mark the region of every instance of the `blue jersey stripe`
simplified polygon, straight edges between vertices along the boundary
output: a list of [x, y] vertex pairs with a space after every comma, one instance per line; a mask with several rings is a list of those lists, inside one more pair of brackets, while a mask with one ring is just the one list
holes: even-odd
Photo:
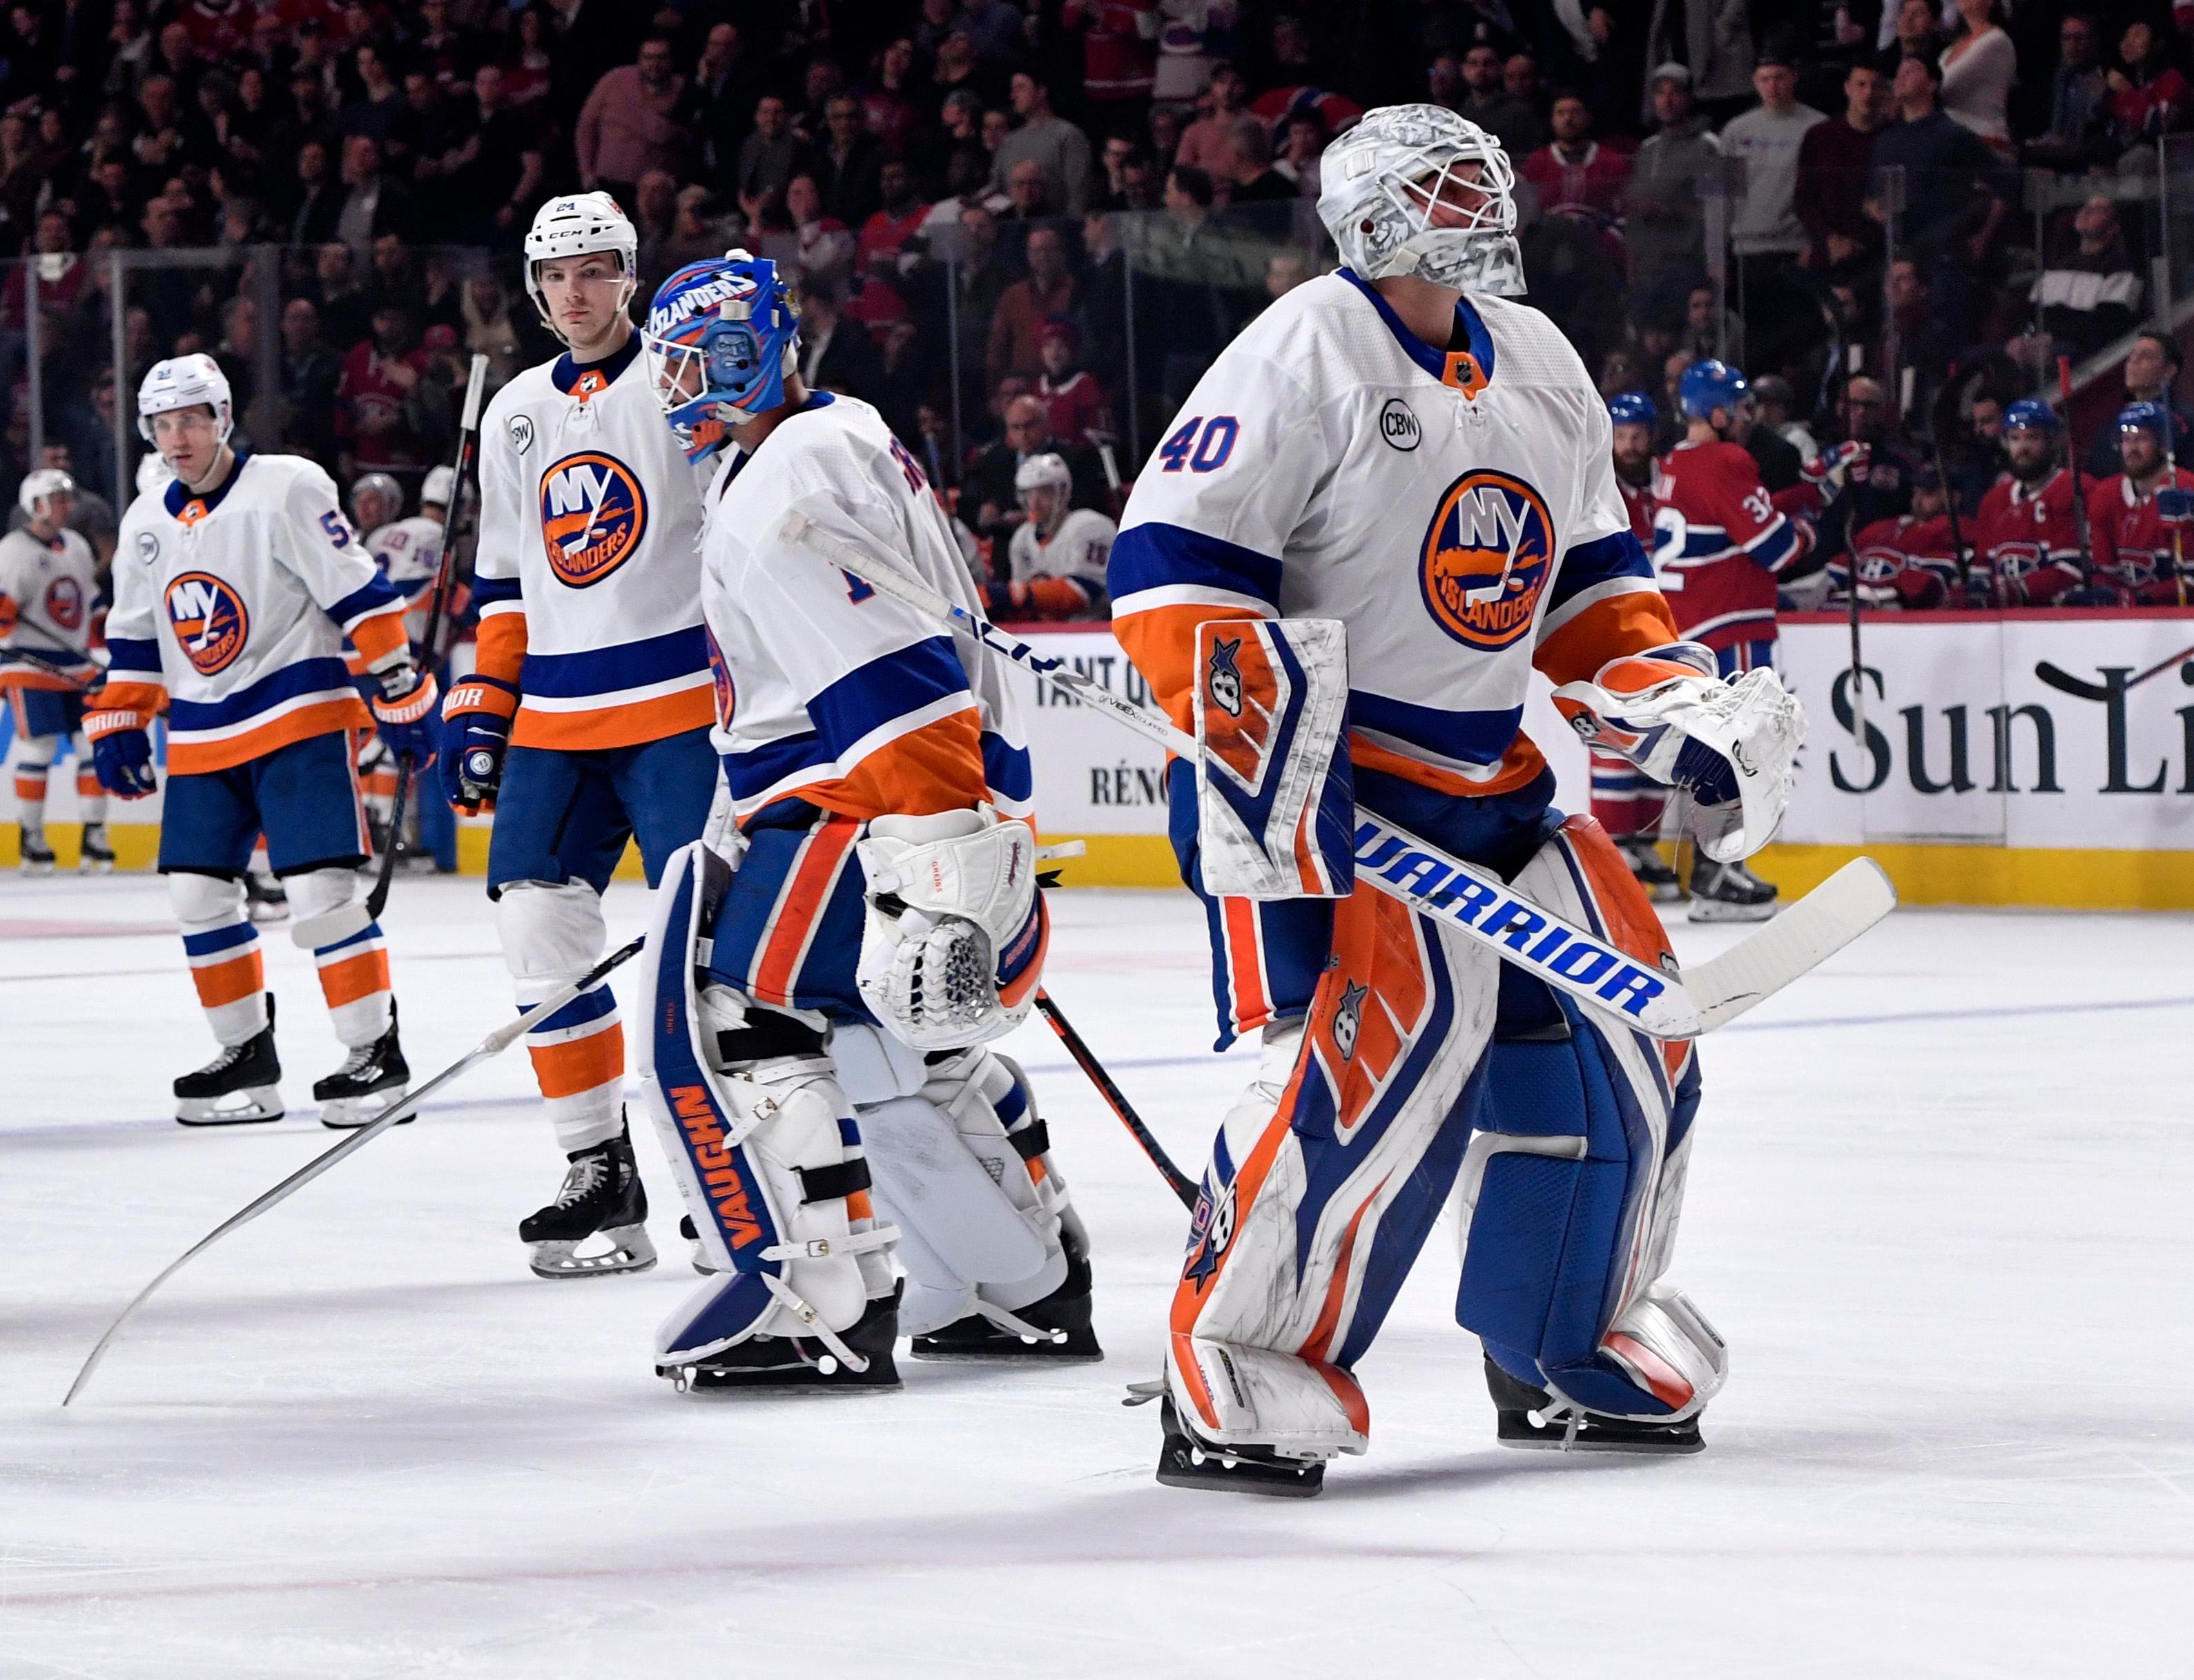
[[338, 691], [352, 693], [352, 679], [342, 658], [320, 657], [297, 662], [217, 701], [206, 702], [170, 698], [170, 727], [177, 731], [203, 731], [242, 722], [284, 701], [318, 692]]
[[520, 599], [522, 594], [520, 580], [476, 576], [474, 586], [473, 600], [476, 608]]
[[951, 638], [940, 635], [888, 652], [853, 668], [807, 701], [806, 709], [831, 759], [841, 759], [859, 742], [879, 728], [951, 696], [968, 694], [968, 679]]
[[986, 785], [1002, 797], [1019, 803], [1033, 800], [1032, 768], [1029, 754], [987, 730], [981, 739]]
[[1522, 707], [1473, 712], [1422, 706], [1352, 689], [1349, 698], [1349, 720], [1352, 725], [1373, 730], [1458, 762], [1488, 765], [1500, 761], [1521, 725]]
[[1583, 591], [1614, 579], [1623, 577], [1652, 578], [1651, 565], [1634, 535], [1627, 530], [1571, 548], [1565, 555], [1549, 598], [1548, 611], [1555, 611]]
[[154, 640], [110, 637], [106, 644], [110, 656], [109, 671], [111, 675], [141, 673], [158, 678], [162, 674], [162, 666], [158, 643]]
[[722, 755], [727, 787], [734, 800], [744, 801], [802, 771], [831, 765], [834, 757], [813, 731], [807, 731], [751, 748]]
[[559, 655], [528, 651], [523, 669], [522, 687], [527, 695], [542, 698], [583, 698], [669, 680], [709, 669], [706, 632], [698, 624], [665, 634], [607, 647]]
[[401, 599], [386, 577], [376, 573], [368, 582], [326, 609], [328, 616], [346, 631], [359, 621], [376, 611], [401, 605]]
[[1166, 523], [1152, 521], [1120, 532], [1111, 548], [1107, 571], [1107, 590], [1115, 601], [1141, 591], [1167, 587], [1197, 586], [1251, 595], [1278, 611], [1282, 562], [1228, 541]]

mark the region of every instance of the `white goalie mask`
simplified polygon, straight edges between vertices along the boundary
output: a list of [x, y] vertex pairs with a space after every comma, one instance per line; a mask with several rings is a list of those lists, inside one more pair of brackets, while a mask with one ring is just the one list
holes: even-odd
[[[1404, 274], [1467, 293], [1519, 296], [1526, 290], [1520, 251], [1515, 235], [1514, 169], [1497, 139], [1444, 106], [1418, 104], [1376, 108], [1333, 143], [1321, 161], [1322, 187], [1317, 207], [1344, 263], [1366, 282]], [[1463, 212], [1451, 225], [1433, 225], [1435, 208]]]

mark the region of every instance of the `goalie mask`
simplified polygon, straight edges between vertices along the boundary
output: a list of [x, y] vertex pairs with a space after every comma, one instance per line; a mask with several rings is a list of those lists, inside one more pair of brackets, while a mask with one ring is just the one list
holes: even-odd
[[1346, 264], [1364, 281], [1409, 274], [1460, 292], [1519, 296], [1526, 290], [1516, 227], [1513, 167], [1496, 138], [1441, 106], [1419, 104], [1376, 108], [1332, 144], [1322, 160], [1318, 213]]
[[[1071, 472], [1062, 457], [1054, 453], [1039, 453], [1025, 458], [1015, 470], [1014, 487], [1018, 502], [1040, 539], [1048, 541], [1059, 529], [1069, 509], [1072, 481]], [[1042, 493], [1042, 512], [1039, 513], [1037, 505], [1037, 493]]]
[[797, 309], [774, 261], [734, 249], [722, 257], [691, 264], [673, 274], [658, 291], [641, 337], [657, 400], [690, 460], [698, 461], [721, 444], [727, 427], [776, 408], [785, 401], [785, 379], [797, 370]]

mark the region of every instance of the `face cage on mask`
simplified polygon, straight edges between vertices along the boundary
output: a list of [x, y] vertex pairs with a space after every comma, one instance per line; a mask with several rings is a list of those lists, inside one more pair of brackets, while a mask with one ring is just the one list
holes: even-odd
[[[1414, 149], [1403, 164], [1388, 169], [1377, 191], [1404, 221], [1408, 232], [1395, 246], [1386, 274], [1411, 274], [1458, 289], [1520, 295], [1525, 290], [1520, 258], [1515, 242], [1514, 170], [1505, 152], [1498, 149], [1453, 151], [1444, 142]], [[1479, 193], [1481, 202], [1455, 226], [1433, 226], [1433, 217], [1451, 182]], [[1459, 166], [1478, 163], [1479, 178], [1468, 181], [1456, 175]], [[1439, 151], [1450, 152], [1427, 184], [1419, 179], [1434, 168], [1432, 158]]]

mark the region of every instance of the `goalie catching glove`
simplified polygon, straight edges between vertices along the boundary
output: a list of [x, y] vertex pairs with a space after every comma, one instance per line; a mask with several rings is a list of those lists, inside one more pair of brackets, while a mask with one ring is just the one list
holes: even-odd
[[1748, 670], [1732, 684], [1719, 679], [1713, 652], [1698, 643], [1680, 642], [1611, 661], [1591, 680], [1566, 683], [1554, 691], [1554, 704], [1588, 745], [1623, 757], [1659, 782], [1682, 788], [1692, 795], [1692, 827], [1699, 848], [1716, 863], [1735, 863], [1767, 845], [1779, 826], [1791, 796], [1795, 755], [1806, 733], [1803, 710], [1771, 668]]
[[1027, 823], [1002, 818], [989, 806], [923, 816], [887, 816], [874, 819], [857, 849], [866, 880], [866, 913], [856, 984], [871, 1011], [897, 1038], [920, 1050], [958, 1048], [998, 1037], [1022, 1022], [1032, 1005], [1048, 936], [1048, 920], [1035, 875], [1040, 851]]

